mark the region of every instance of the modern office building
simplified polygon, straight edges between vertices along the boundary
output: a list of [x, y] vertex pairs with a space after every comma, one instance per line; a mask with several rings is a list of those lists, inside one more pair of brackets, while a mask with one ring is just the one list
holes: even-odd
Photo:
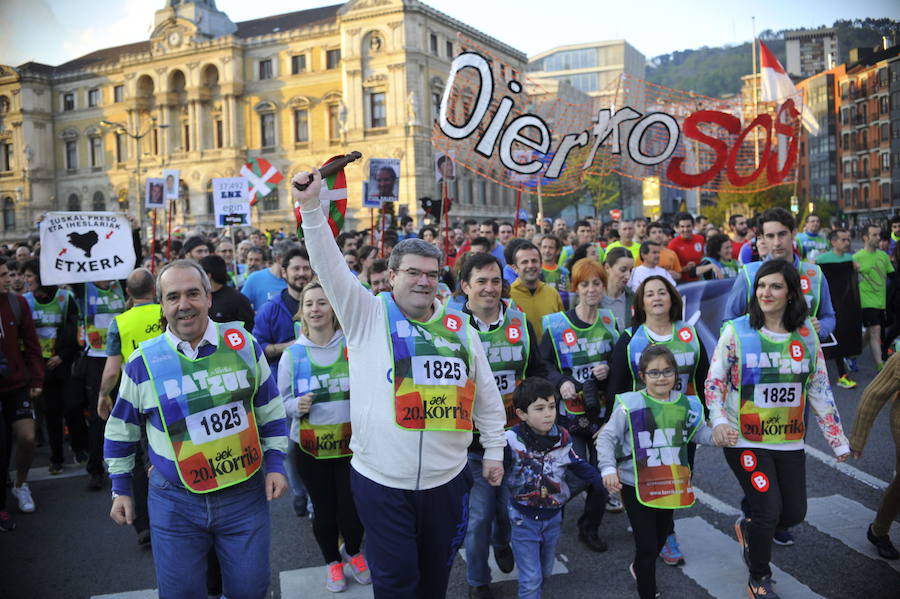
[[831, 68], [839, 60], [837, 31], [829, 27], [821, 29], [788, 31], [784, 34], [786, 57], [785, 68], [790, 76], [806, 78]]

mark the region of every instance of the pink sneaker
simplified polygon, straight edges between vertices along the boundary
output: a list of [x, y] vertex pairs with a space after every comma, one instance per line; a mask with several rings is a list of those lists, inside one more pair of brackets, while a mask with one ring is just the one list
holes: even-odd
[[350, 565], [352, 574], [357, 583], [364, 585], [371, 584], [371, 574], [368, 568], [364, 555], [361, 551], [356, 555], [351, 557], [347, 553], [343, 543], [340, 548], [341, 555], [344, 561]]
[[328, 564], [326, 570], [326, 589], [331, 592], [342, 592], [346, 590], [347, 586], [347, 582], [343, 572], [343, 562], [333, 562]]

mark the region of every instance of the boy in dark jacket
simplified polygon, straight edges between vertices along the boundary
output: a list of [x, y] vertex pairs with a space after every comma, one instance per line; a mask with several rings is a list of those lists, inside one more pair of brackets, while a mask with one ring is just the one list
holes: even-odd
[[510, 486], [511, 498], [509, 510], [512, 527], [512, 547], [519, 573], [519, 598], [539, 598], [541, 585], [552, 573], [556, 546], [561, 532], [562, 508], [570, 496], [569, 488], [565, 481], [566, 470], [570, 468], [575, 475], [590, 482], [597, 489], [602, 488], [602, 478], [598, 470], [578, 457], [573, 448], [569, 431], [556, 424], [556, 400], [554, 386], [544, 378], [532, 377], [524, 380], [515, 392], [514, 401], [517, 415], [522, 422], [506, 432], [507, 441], [504, 485]]

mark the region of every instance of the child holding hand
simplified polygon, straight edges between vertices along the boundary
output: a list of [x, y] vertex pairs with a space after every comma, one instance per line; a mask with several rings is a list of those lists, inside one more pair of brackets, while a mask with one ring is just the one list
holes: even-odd
[[555, 558], [555, 550], [561, 531], [562, 508], [571, 495], [565, 480], [566, 469], [571, 469], [575, 475], [602, 489], [603, 481], [598, 470], [578, 457], [573, 448], [571, 436], [565, 428], [556, 424], [556, 395], [554, 386], [546, 379], [538, 377], [528, 377], [520, 384], [513, 397], [516, 413], [521, 422], [506, 432], [505, 482], [511, 491], [509, 513], [512, 526], [511, 542], [516, 564], [519, 571], [519, 599], [536, 599], [540, 597], [542, 585], [551, 575]]
[[[689, 441], [714, 446], [712, 430], [705, 422], [703, 408], [698, 398], [674, 391], [677, 378], [677, 362], [671, 351], [662, 344], [653, 344], [642, 353], [639, 363], [639, 374], [646, 386], [644, 390], [617, 395], [610, 419], [598, 435], [596, 442], [599, 467], [608, 492], [620, 492], [632, 528], [636, 551], [634, 561], [628, 569], [636, 580], [640, 599], [651, 599], [657, 596], [655, 573], [656, 559], [665, 542], [673, 520], [674, 509], [690, 507], [695, 502], [686, 448]], [[728, 438], [727, 443], [732, 446], [738, 439], [736, 433]]]

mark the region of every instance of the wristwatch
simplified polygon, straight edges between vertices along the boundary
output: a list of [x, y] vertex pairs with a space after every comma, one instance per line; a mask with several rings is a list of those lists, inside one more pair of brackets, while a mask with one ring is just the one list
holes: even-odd
[[112, 499], [114, 500], [121, 495], [119, 494], [114, 491], [112, 491], [111, 494]]

